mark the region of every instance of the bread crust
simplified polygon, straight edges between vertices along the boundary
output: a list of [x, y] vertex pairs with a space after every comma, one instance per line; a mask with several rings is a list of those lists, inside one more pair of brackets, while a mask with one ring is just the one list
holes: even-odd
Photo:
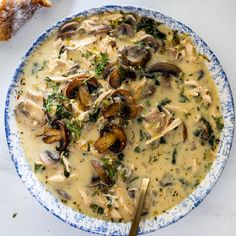
[[40, 6], [46, 7], [50, 7], [51, 6], [51, 2], [47, 0], [2, 0], [0, 3], [0, 41], [5, 41], [10, 39], [12, 34], [13, 33], [17, 30], [29, 19]]

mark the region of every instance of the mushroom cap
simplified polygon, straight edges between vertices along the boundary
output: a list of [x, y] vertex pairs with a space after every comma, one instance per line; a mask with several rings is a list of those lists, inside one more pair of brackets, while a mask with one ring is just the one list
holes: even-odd
[[21, 123], [29, 126], [33, 129], [41, 128], [42, 126], [46, 124], [47, 120], [46, 116], [44, 112], [41, 107], [31, 100], [29, 99], [24, 100], [26, 101], [22, 101], [17, 104], [15, 108], [15, 111], [16, 119]]
[[149, 60], [150, 60], [152, 55], [149, 49], [148, 49], [144, 47], [136, 46], [136, 45], [134, 46], [129, 46], [124, 48], [121, 52], [121, 59], [123, 63], [127, 66], [145, 66]]
[[69, 37], [75, 34], [77, 31], [79, 24], [77, 21], [72, 21], [68, 22], [62, 25], [59, 30], [58, 34], [58, 38], [61, 37], [59, 38], [64, 38]]
[[114, 153], [118, 153], [122, 152], [126, 145], [127, 140], [124, 131], [119, 127], [115, 125], [110, 125], [112, 126], [106, 126], [100, 131], [101, 137], [95, 142], [94, 146], [96, 150], [100, 153], [103, 153], [109, 149], [110, 151]]
[[149, 74], [150, 73], [160, 72], [161, 73], [173, 75], [173, 76], [178, 77], [181, 72], [182, 72], [180, 68], [177, 66], [173, 64], [166, 62], [158, 62], [150, 66], [150, 68], [148, 70]]

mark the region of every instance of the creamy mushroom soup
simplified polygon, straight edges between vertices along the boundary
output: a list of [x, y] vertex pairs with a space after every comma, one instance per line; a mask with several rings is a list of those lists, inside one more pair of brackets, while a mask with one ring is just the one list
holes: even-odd
[[223, 123], [217, 91], [207, 66], [207, 58], [199, 53], [188, 35], [179, 33], [152, 19], [122, 12], [108, 12], [86, 18], [79, 18], [65, 24], [38, 48], [28, 60], [23, 70], [15, 109], [15, 113], [23, 148], [34, 172], [47, 189], [65, 204], [78, 211], [90, 216], [112, 221], [126, 222], [132, 219], [139, 194], [140, 186], [143, 176], [151, 179], [143, 210], [143, 217], [149, 218], [157, 216], [175, 206], [188, 196], [199, 184], [208, 172], [215, 158]]

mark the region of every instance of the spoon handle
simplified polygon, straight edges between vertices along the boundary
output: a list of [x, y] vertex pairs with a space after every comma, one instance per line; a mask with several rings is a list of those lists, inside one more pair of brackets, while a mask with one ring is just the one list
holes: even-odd
[[141, 189], [138, 202], [135, 213], [134, 217], [129, 234], [129, 236], [136, 236], [138, 231], [138, 228], [142, 211], [144, 202], [150, 179], [148, 178], [143, 178], [142, 185], [141, 184]]

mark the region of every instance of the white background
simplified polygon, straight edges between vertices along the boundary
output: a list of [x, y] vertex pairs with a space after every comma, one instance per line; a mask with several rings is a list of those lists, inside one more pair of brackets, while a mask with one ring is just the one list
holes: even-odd
[[[220, 60], [229, 79], [234, 96], [236, 89], [236, 0], [199, 0], [195, 1], [187, 0], [122, 0], [118, 1], [86, 0], [58, 0], [52, 9], [40, 9], [28, 23], [16, 34], [12, 40], [6, 43], [0, 43], [0, 235], [5, 236], [76, 236], [87, 236], [91, 234], [80, 231], [65, 224], [49, 213], [32, 197], [20, 180], [10, 159], [5, 138], [4, 123], [4, 106], [6, 94], [14, 71], [23, 55], [37, 37], [48, 27], [60, 19], [85, 9], [111, 4], [134, 5], [150, 8], [156, 10], [173, 17], [189, 26], [204, 39]], [[236, 235], [236, 162], [235, 158], [236, 150], [236, 143], [234, 142], [230, 157], [226, 167], [218, 183], [204, 202], [187, 216], [178, 222], [166, 228], [148, 235], [169, 236], [232, 236]], [[18, 213], [16, 217], [12, 218], [13, 213]]]

